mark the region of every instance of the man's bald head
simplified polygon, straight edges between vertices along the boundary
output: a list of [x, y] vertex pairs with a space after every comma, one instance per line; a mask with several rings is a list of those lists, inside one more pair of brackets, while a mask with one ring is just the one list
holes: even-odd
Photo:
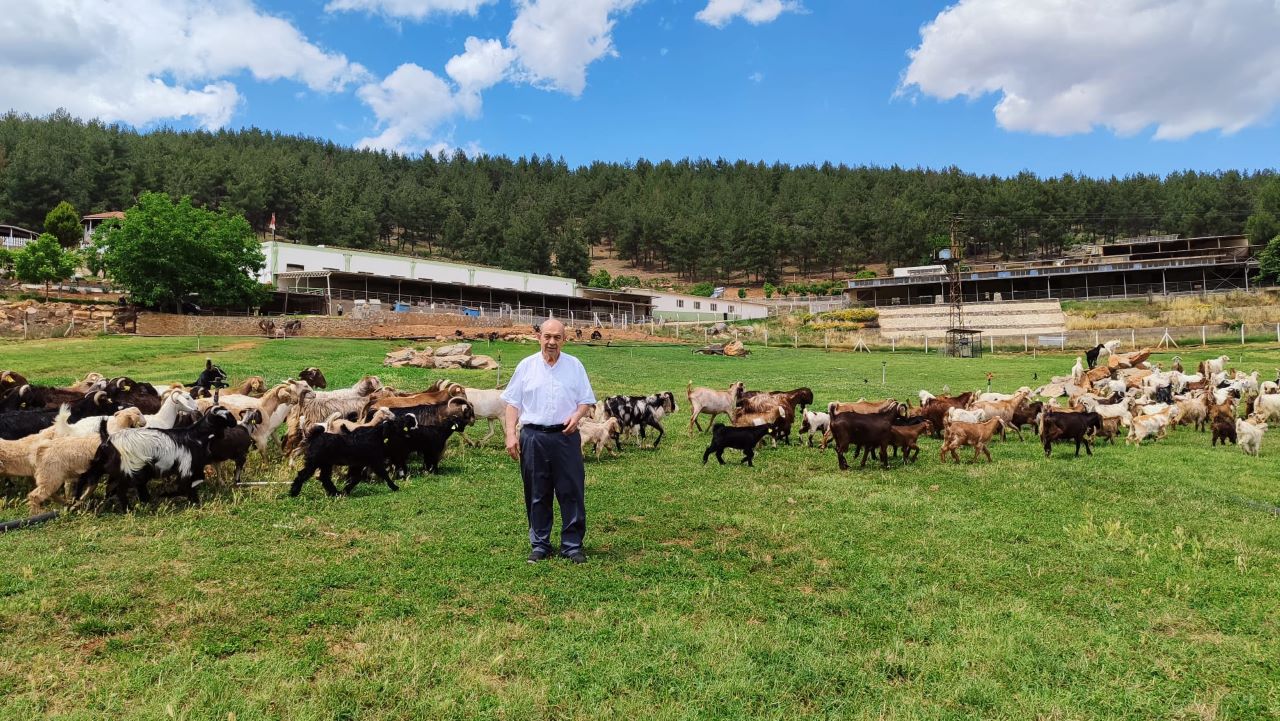
[[542, 354], [547, 363], [553, 364], [558, 360], [562, 344], [564, 340], [564, 324], [557, 319], [551, 318], [541, 324], [539, 330], [539, 341]]

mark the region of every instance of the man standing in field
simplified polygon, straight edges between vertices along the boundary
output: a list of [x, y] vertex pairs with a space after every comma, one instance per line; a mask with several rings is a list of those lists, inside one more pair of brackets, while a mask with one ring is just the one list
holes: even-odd
[[[539, 331], [540, 353], [529, 356], [520, 362], [501, 397], [506, 404], [504, 425], [507, 453], [520, 464], [531, 546], [528, 562], [535, 563], [549, 557], [553, 551], [550, 538], [553, 515], [553, 493], [559, 504], [562, 520], [560, 555], [576, 563], [584, 563], [586, 559], [582, 546], [586, 525], [584, 492], [585, 476], [578, 425], [581, 419], [592, 411], [596, 401], [583, 365], [577, 358], [562, 352], [564, 325], [555, 318], [541, 323]], [[517, 435], [517, 421], [522, 427]]]

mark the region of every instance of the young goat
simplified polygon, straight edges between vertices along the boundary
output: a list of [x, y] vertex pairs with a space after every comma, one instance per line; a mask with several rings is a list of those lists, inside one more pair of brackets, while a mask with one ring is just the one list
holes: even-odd
[[1212, 422], [1212, 445], [1215, 446], [1220, 442], [1225, 446], [1228, 442], [1232, 445], [1236, 445], [1238, 440], [1235, 424], [1227, 420], [1220, 419]]
[[830, 428], [830, 417], [829, 413], [804, 410], [802, 417], [801, 424], [798, 434], [806, 437], [808, 446], [813, 447], [813, 434], [817, 433], [822, 440], [821, 448], [825, 449], [827, 442], [826, 438]]
[[[596, 449], [596, 459], [599, 460], [602, 450], [619, 437], [621, 433], [619, 420], [615, 417], [611, 417], [601, 422], [586, 419], [582, 419], [579, 423], [579, 430], [582, 450], [585, 457], [587, 447], [594, 444]], [[610, 454], [617, 457], [618, 451], [613, 448], [609, 448]]]
[[943, 442], [940, 452], [940, 462], [944, 462], [948, 451], [956, 463], [960, 462], [956, 451], [959, 447], [970, 446], [974, 448], [973, 461], [977, 461], [980, 453], [985, 454], [988, 462], [992, 462], [992, 456], [987, 448], [996, 430], [1004, 428], [1004, 421], [999, 416], [980, 423], [972, 423], [954, 422], [947, 427], [943, 434]]
[[1238, 438], [1239, 447], [1246, 455], [1259, 456], [1260, 447], [1264, 434], [1268, 427], [1265, 422], [1253, 422], [1243, 419], [1237, 419], [1235, 428]]
[[618, 420], [621, 431], [616, 438], [617, 449], [621, 451], [620, 440], [621, 432], [635, 433], [637, 437], [637, 445], [642, 445], [647, 427], [653, 428], [659, 432], [653, 447], [657, 448], [664, 434], [661, 418], [674, 413], [678, 410], [674, 393], [669, 390], [645, 396], [629, 396], [619, 395], [609, 397], [603, 400], [605, 415]]
[[724, 466], [723, 451], [729, 448], [734, 448], [743, 451], [744, 456], [741, 462], [752, 468], [755, 448], [765, 436], [773, 430], [773, 426], [767, 425], [744, 427], [736, 427], [726, 426], [722, 423], [716, 423], [711, 427], [711, 443], [704, 452], [703, 465], [707, 463], [709, 457], [714, 453], [720, 464]]
[[232, 483], [238, 485], [241, 481], [242, 472], [247, 460], [249, 450], [256, 444], [253, 434], [262, 421], [262, 412], [256, 409], [250, 409], [243, 412], [237, 425], [225, 431], [220, 438], [211, 439], [206, 463], [210, 465], [231, 461], [236, 465]]

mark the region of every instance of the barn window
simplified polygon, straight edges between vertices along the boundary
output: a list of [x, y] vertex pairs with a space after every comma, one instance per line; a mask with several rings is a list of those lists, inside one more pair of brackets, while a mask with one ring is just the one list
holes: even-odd
[[694, 309], [696, 310], [700, 309], [701, 305], [699, 301], [694, 301]]
[[717, 309], [717, 304], [715, 303], [711, 303], [710, 306], [710, 310], [712, 311], [716, 311]]
[[684, 300], [680, 299], [677, 299], [676, 304], [678, 308], [683, 308], [684, 306]]

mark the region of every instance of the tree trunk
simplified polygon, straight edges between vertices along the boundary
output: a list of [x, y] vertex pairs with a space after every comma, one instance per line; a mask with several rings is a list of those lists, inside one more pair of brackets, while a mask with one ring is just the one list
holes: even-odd
[[44, 299], [46, 303], [49, 301], [50, 291], [50, 281], [46, 280], [45, 285], [45, 290]]

